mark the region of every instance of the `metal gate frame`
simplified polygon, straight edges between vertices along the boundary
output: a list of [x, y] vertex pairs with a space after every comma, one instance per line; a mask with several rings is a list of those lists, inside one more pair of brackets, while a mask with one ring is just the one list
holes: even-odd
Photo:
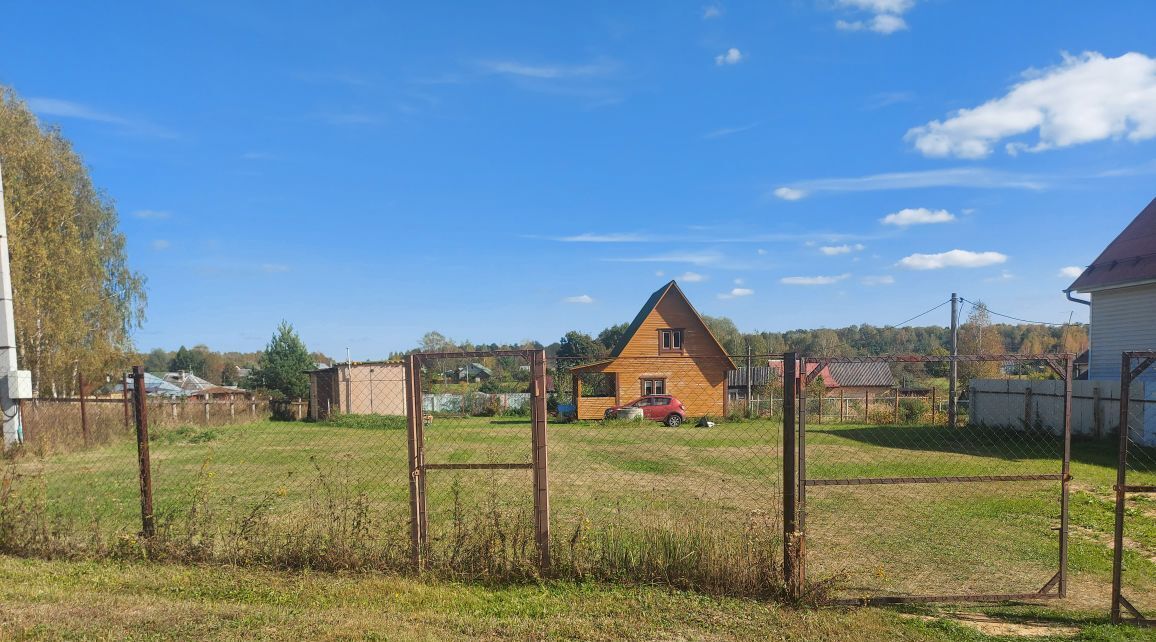
[[[1059, 599], [1067, 596], [1067, 573], [1071, 444], [1072, 365], [1074, 354], [1037, 354], [1025, 355], [985, 354], [948, 356], [898, 355], [873, 357], [801, 358], [793, 385], [798, 398], [797, 420], [798, 424], [797, 457], [794, 444], [784, 448], [784, 470], [797, 467], [797, 501], [785, 502], [786, 524], [792, 524], [787, 536], [785, 559], [792, 561], [797, 560], [794, 578], [788, 573], [788, 587], [803, 587], [806, 570], [806, 489], [811, 486], [832, 485], [865, 485], [923, 483], [965, 483], [1057, 480], [1061, 484], [1060, 500], [1059, 559], [1057, 572], [1037, 592], [1014, 594], [964, 594], [877, 596], [861, 598], [829, 599], [825, 603], [835, 605], [872, 605], [939, 602], [996, 602], [1012, 600]], [[1059, 473], [1035, 475], [999, 475], [964, 477], [848, 478], [844, 479], [807, 478], [806, 470], [806, 388], [829, 363], [874, 363], [985, 362], [989, 361], [1043, 362], [1064, 381], [1063, 454]], [[808, 374], [807, 363], [813, 363], [817, 366]], [[784, 388], [790, 385], [784, 376]]]
[[[1156, 626], [1156, 619], [1148, 619], [1122, 595], [1123, 552], [1126, 500], [1129, 493], [1156, 492], [1156, 486], [1127, 485], [1128, 446], [1130, 429], [1130, 418], [1131, 384], [1156, 362], [1156, 351], [1127, 351], [1122, 353], [1120, 400], [1120, 414], [1117, 471], [1117, 479], [1114, 488], [1116, 496], [1113, 553], [1111, 618], [1112, 624], [1129, 623], [1148, 627]], [[1143, 359], [1134, 369], [1132, 363], [1138, 359]], [[1130, 615], [1126, 618], [1121, 611], [1126, 610]]]
[[[508, 470], [527, 469], [532, 471], [532, 489], [534, 504], [534, 527], [539, 569], [545, 574], [551, 567], [547, 437], [547, 390], [546, 357], [544, 350], [496, 350], [490, 351], [423, 353], [413, 353], [407, 357], [405, 370], [408, 458], [409, 465], [411, 561], [417, 571], [425, 569], [425, 553], [429, 543], [426, 479], [427, 471], [438, 470]], [[425, 458], [425, 418], [422, 401], [421, 370], [427, 360], [443, 358], [453, 359], [486, 357], [521, 357], [526, 359], [531, 369], [531, 437], [532, 459], [531, 463], [426, 463]]]

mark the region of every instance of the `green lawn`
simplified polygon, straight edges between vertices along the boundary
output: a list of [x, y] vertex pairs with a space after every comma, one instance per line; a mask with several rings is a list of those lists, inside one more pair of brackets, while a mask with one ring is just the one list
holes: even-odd
[[496, 586], [423, 580], [373, 573], [282, 572], [255, 568], [110, 561], [50, 561], [0, 556], [0, 640], [201, 640], [505, 640], [701, 640], [722, 641], [803, 640], [815, 642], [936, 641], [979, 642], [1017, 640], [1017, 632], [1045, 633], [1033, 640], [1078, 640], [1112, 642], [1151, 639], [1150, 631], [1105, 625], [1105, 616], [1022, 606], [1001, 606], [967, 609], [923, 607], [899, 610], [867, 609], [798, 609], [747, 599], [719, 598], [661, 588], [570, 582], [521, 583]]
[[[156, 432], [152, 441], [155, 505], [164, 545], [149, 549], [134, 538], [139, 526], [135, 444], [127, 440], [91, 450], [41, 458], [26, 456], [7, 464], [14, 490], [5, 510], [4, 548], [19, 552], [49, 551], [193, 561], [250, 562], [267, 566], [403, 570], [408, 561], [409, 488], [404, 424], [394, 419], [361, 419], [348, 425], [268, 422], [222, 427], [187, 427]], [[773, 421], [723, 422], [711, 429], [630, 422], [551, 424], [549, 434], [551, 513], [557, 573], [563, 577], [667, 584], [719, 593], [773, 597], [781, 585], [781, 426]], [[1058, 567], [1059, 482], [811, 486], [806, 497], [808, 578], [843, 596], [891, 593], [1031, 592], [1041, 587]], [[809, 478], [1058, 473], [1058, 439], [1006, 431], [917, 426], [822, 425], [810, 425], [806, 445]], [[428, 477], [431, 567], [451, 577], [534, 578], [530, 471], [430, 471]], [[1077, 442], [1074, 449], [1070, 561], [1072, 607], [1103, 611], [1109, 582], [1114, 454], [1110, 444]], [[523, 418], [437, 418], [426, 430], [427, 463], [529, 463], [529, 423]], [[1126, 579], [1133, 602], [1156, 613], [1156, 506], [1139, 497], [1130, 506]]]

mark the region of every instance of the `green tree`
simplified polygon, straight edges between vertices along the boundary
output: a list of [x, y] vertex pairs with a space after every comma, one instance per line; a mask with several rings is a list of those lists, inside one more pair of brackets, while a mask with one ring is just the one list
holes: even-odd
[[305, 398], [308, 394], [309, 381], [306, 372], [313, 368], [313, 362], [308, 351], [291, 324], [283, 320], [278, 327], [276, 332], [259, 358], [256, 370], [252, 373], [248, 382], [249, 387], [266, 390], [291, 399]]
[[145, 357], [143, 367], [148, 372], [162, 372], [166, 370], [172, 358], [170, 353], [161, 348], [155, 348]]
[[621, 341], [629, 327], [629, 323], [620, 323], [622, 324], [613, 325], [604, 329], [597, 335], [596, 340], [599, 343], [608, 351], [614, 350]]
[[46, 394], [70, 389], [77, 370], [91, 374], [123, 369], [133, 353], [130, 332], [144, 319], [145, 301], [144, 278], [128, 266], [124, 236], [119, 232], [117, 211], [111, 199], [93, 184], [84, 162], [57, 128], [43, 128], [26, 104], [9, 88], [0, 85], [0, 172], [3, 176], [3, 198], [7, 216], [16, 326], [16, 339], [22, 365], [32, 371], [34, 387]]
[[174, 372], [189, 372], [202, 377], [205, 373], [205, 363], [203, 355], [198, 349], [190, 350], [183, 345], [181, 345], [171, 360], [168, 365], [168, 370]]
[[578, 362], [584, 362], [596, 360], [603, 357], [607, 352], [604, 346], [596, 341], [587, 334], [577, 331], [570, 331], [565, 334], [560, 341], [560, 347], [557, 354], [559, 358], [576, 360]]

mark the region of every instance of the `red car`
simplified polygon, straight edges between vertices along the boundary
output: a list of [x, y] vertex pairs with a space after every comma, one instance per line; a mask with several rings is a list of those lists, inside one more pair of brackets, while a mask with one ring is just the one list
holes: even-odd
[[648, 395], [626, 404], [612, 407], [606, 410], [605, 417], [609, 419], [615, 417], [620, 410], [628, 408], [641, 408], [645, 419], [661, 422], [670, 427], [678, 427], [686, 420], [685, 406], [676, 398], [670, 395]]

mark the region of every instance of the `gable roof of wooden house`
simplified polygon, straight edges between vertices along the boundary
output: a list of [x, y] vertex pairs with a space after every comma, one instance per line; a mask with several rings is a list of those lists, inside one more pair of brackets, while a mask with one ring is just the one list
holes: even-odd
[[655, 311], [663, 300], [668, 296], [675, 296], [687, 307], [705, 334], [711, 340], [707, 343], [717, 350], [718, 356], [725, 357], [732, 370], [737, 367], [717, 338], [703, 320], [701, 315], [695, 308], [673, 279], [651, 295], [626, 330], [610, 354], [609, 358], [574, 368], [574, 370], [593, 368], [608, 364], [621, 357], [624, 351], [633, 340], [646, 321]]
[[1156, 282], [1156, 199], [1154, 199], [1135, 218], [1101, 253], [1065, 291], [1089, 292], [1144, 283]]

